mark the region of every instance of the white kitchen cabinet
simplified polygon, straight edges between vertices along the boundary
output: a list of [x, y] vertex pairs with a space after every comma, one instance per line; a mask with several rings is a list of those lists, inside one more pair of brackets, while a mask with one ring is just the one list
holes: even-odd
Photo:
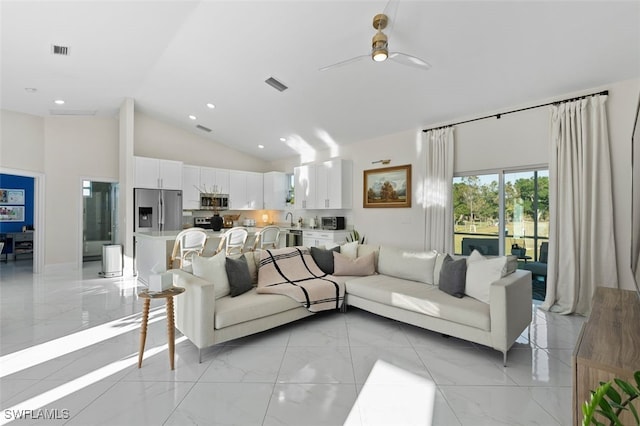
[[182, 179], [182, 162], [178, 161], [135, 156], [134, 159], [134, 186], [137, 188], [162, 189], [174, 189], [178, 190], [182, 189], [183, 184]]
[[353, 204], [352, 197], [353, 192], [352, 161], [340, 159], [335, 159], [321, 163], [316, 166], [316, 209], [351, 209]]
[[263, 195], [264, 209], [271, 210], [284, 210], [286, 206], [286, 199], [288, 186], [286, 174], [281, 172], [268, 172], [263, 174]]
[[182, 187], [183, 197], [183, 210], [200, 209], [200, 189], [201, 168], [197, 166], [185, 165], [184, 164], [182, 177], [183, 181]]
[[229, 208], [233, 210], [258, 210], [263, 208], [263, 177], [262, 173], [239, 171], [231, 170], [229, 173]]
[[228, 194], [230, 189], [229, 186], [230, 174], [229, 170], [207, 167], [201, 167], [201, 189], [207, 192], [213, 192], [223, 194]]
[[347, 231], [306, 230], [303, 230], [303, 245], [307, 247], [316, 247], [321, 246], [328, 247], [338, 245], [345, 243], [348, 233]]
[[312, 164], [308, 165], [300, 166], [294, 168], [294, 192], [295, 198], [294, 205], [296, 209], [316, 209], [316, 165]]

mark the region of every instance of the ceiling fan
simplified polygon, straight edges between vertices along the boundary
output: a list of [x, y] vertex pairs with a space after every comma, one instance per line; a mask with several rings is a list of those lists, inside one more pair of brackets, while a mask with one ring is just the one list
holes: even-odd
[[325, 71], [359, 61], [365, 58], [369, 57], [376, 62], [382, 62], [388, 59], [406, 66], [411, 66], [425, 71], [431, 68], [431, 65], [422, 59], [402, 52], [389, 51], [388, 41], [388, 37], [383, 31], [389, 23], [389, 19], [386, 13], [374, 15], [373, 22], [373, 28], [377, 31], [372, 39], [371, 53], [361, 55], [348, 59], [326, 66], [320, 68], [319, 71]]

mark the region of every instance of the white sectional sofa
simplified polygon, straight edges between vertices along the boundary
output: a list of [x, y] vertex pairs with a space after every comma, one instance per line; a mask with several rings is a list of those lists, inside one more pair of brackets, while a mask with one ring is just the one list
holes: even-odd
[[[433, 251], [421, 252], [383, 246], [359, 245], [352, 256], [354, 262], [366, 256], [374, 259], [376, 274], [364, 276], [339, 275], [334, 278], [346, 284], [346, 305], [351, 306], [406, 323], [487, 346], [502, 352], [505, 365], [508, 351], [518, 337], [530, 325], [532, 312], [531, 293], [531, 272], [515, 269], [514, 262], [504, 257], [503, 266], [490, 266], [499, 260], [467, 266], [467, 285], [494, 276], [494, 280], [486, 283], [486, 302], [470, 296], [454, 297], [439, 289], [438, 282], [444, 256]], [[216, 298], [216, 279], [199, 277], [182, 270], [174, 270], [174, 285], [186, 288], [186, 292], [176, 298], [176, 327], [200, 350], [219, 343], [260, 332], [314, 314], [286, 295], [258, 294], [254, 288], [238, 296], [220, 295]], [[256, 279], [259, 254], [245, 253], [254, 283]]]

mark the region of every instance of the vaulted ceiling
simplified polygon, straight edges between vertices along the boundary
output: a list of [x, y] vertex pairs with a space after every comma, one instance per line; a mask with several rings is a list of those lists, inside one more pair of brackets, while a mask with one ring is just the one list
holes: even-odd
[[[37, 115], [64, 114], [114, 116], [125, 97], [133, 98], [138, 111], [267, 160], [295, 155], [301, 144], [321, 149], [493, 111], [640, 76], [640, 1], [391, 1], [218, 1], [1, 1], [1, 108]], [[318, 68], [371, 52], [372, 16], [386, 10], [390, 16], [389, 49], [417, 56], [433, 66], [428, 72], [388, 60], [378, 64], [368, 58], [322, 72]], [[271, 76], [288, 86], [283, 93], [264, 83]], [[68, 46], [68, 56], [52, 54], [52, 45]], [[62, 106], [53, 103], [58, 99], [66, 101]]]

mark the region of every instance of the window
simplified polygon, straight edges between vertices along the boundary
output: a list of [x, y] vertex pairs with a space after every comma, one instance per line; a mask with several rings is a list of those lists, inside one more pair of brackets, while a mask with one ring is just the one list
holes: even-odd
[[549, 239], [549, 224], [548, 170], [529, 170], [525, 171], [505, 171], [492, 173], [453, 177], [454, 253], [468, 255], [475, 249], [485, 255], [516, 254], [522, 261], [539, 260], [541, 244]]
[[85, 180], [83, 180], [82, 185], [83, 198], [84, 197], [91, 197], [92, 193], [91, 186], [91, 181]]

